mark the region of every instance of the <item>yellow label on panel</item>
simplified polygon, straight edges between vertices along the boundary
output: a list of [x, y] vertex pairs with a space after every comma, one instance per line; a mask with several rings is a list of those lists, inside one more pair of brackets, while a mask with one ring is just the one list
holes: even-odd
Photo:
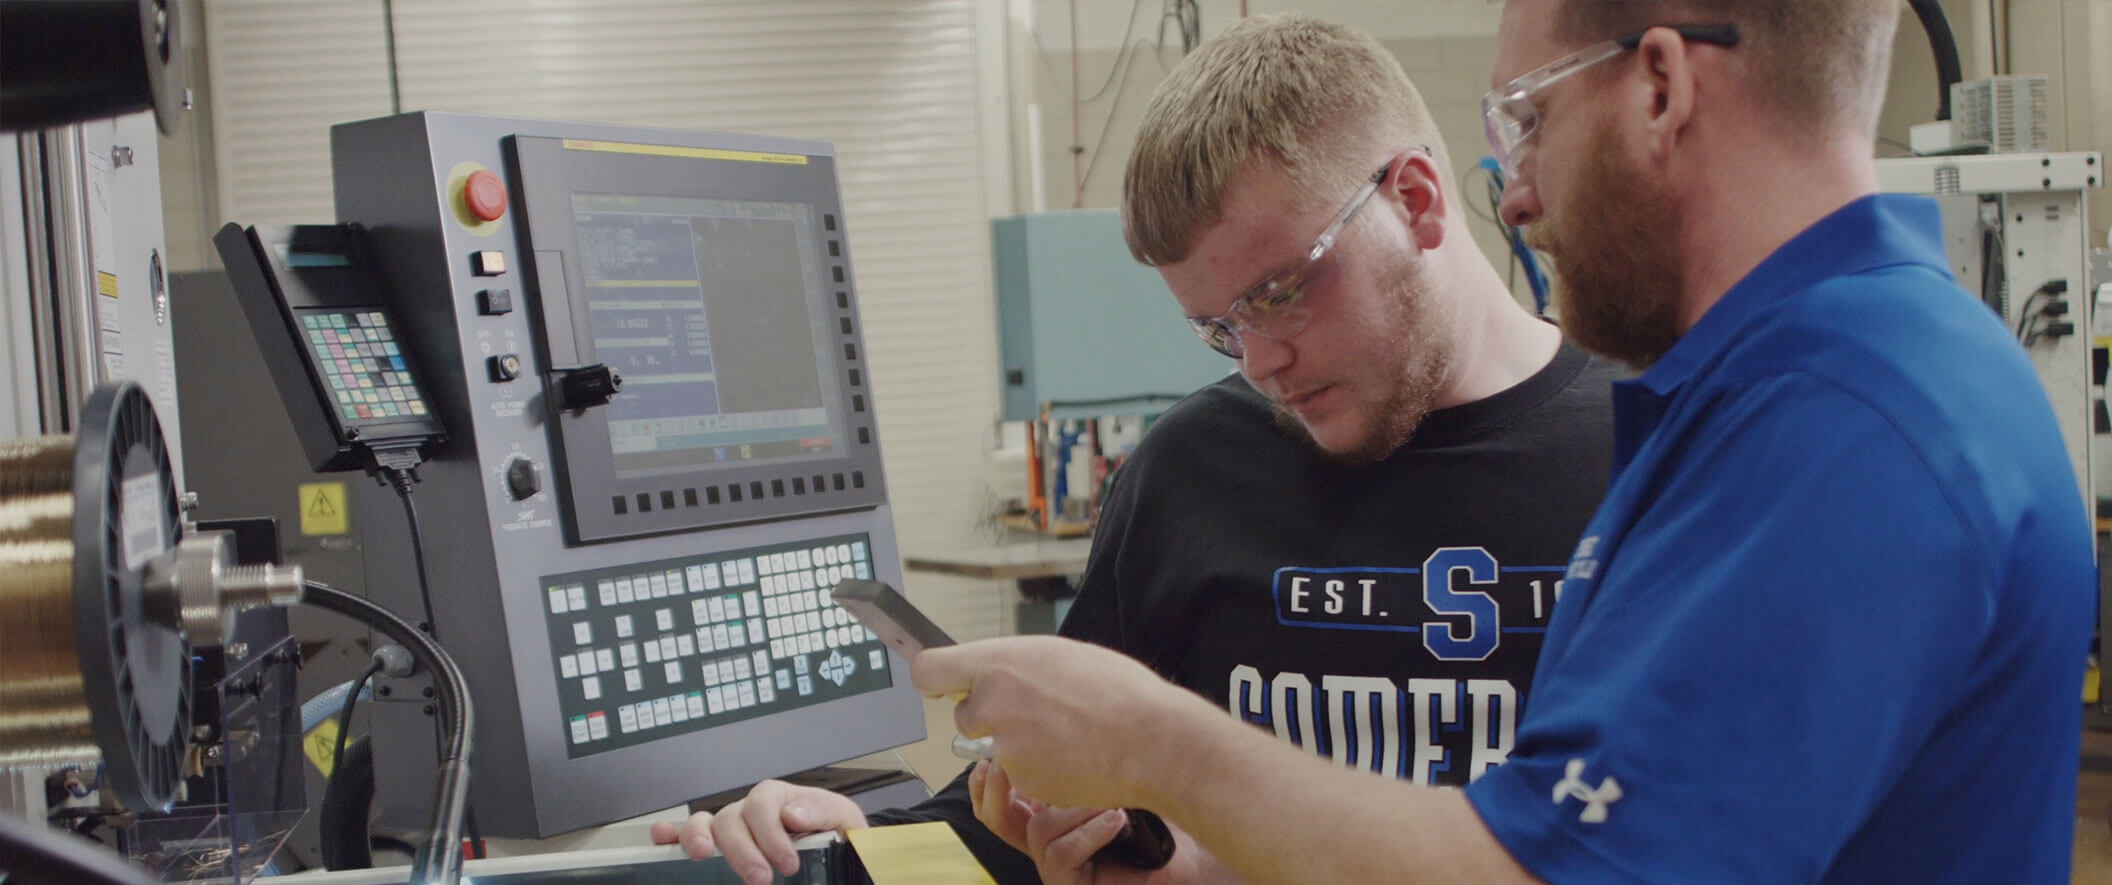
[[307, 483], [299, 485], [300, 518], [302, 535], [347, 535], [349, 528], [345, 484], [340, 482]]
[[117, 276], [111, 273], [102, 271], [97, 271], [97, 289], [100, 295], [112, 297], [118, 297], [119, 293]]
[[810, 159], [804, 155], [641, 144], [573, 139], [563, 139], [562, 144], [565, 149], [687, 158], [713, 159], [785, 165], [807, 165]]
[[303, 748], [306, 756], [327, 779], [334, 771], [336, 742], [339, 731], [337, 719], [333, 716], [324, 720], [303, 736]]

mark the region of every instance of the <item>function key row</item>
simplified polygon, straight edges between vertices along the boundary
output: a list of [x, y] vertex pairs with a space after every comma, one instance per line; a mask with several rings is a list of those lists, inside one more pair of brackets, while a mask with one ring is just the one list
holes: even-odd
[[871, 579], [872, 572], [863, 541], [689, 566], [623, 577], [599, 579], [591, 587], [583, 583], [547, 587], [546, 592], [549, 614], [564, 614], [588, 610], [596, 600], [604, 607], [757, 585], [759, 575], [765, 592], [780, 593], [831, 587], [847, 578]]

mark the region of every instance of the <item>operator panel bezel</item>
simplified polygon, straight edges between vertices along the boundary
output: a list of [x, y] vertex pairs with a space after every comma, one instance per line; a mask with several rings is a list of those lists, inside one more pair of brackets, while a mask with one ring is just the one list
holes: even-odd
[[[555, 469], [567, 534], [573, 542], [591, 542], [866, 508], [886, 502], [873, 409], [833, 157], [516, 135], [504, 139], [521, 238], [522, 271], [528, 285], [552, 425]], [[820, 298], [808, 302], [823, 366], [820, 376], [833, 425], [841, 431], [839, 451], [784, 460], [710, 463], [632, 478], [618, 475], [606, 407], [565, 408], [556, 385], [564, 370], [598, 363], [573, 200], [580, 194], [794, 204], [804, 207], [812, 234], [802, 265], [819, 286]]]

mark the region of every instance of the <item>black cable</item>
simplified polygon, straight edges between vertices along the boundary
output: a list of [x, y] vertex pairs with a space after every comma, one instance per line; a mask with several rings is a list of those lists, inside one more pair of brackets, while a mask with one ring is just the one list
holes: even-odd
[[[425, 632], [433, 637], [433, 642], [439, 642], [439, 619], [433, 615], [433, 586], [425, 575], [425, 533], [418, 529], [418, 506], [410, 501], [410, 488], [419, 483], [415, 460], [409, 460], [392, 452], [385, 455], [377, 451], [373, 463], [403, 503], [403, 522], [410, 531], [410, 558], [418, 573], [418, 602], [425, 610]], [[477, 846], [477, 855], [484, 853], [484, 830], [477, 825], [477, 811], [471, 809], [467, 823], [471, 845]], [[435, 721], [435, 742], [439, 738]]]
[[435, 612], [426, 573], [426, 564], [419, 521], [410, 490], [416, 481], [415, 471], [384, 465], [379, 468], [389, 484], [396, 492], [404, 508], [424, 619], [423, 629], [438, 642]]
[[[1134, 0], [1121, 42], [1118, 46], [1118, 54], [1107, 78], [1090, 96], [1078, 100], [1078, 106], [1096, 101], [1117, 81], [1118, 73], [1123, 69], [1123, 57], [1130, 44], [1138, 13], [1142, 7], [1142, 0]], [[1082, 47], [1072, 46], [1071, 51], [1076, 54]]]
[[392, 114], [402, 114], [402, 107], [398, 60], [397, 59], [396, 32], [393, 16], [393, 0], [382, 0], [382, 9], [384, 17], [385, 46]]
[[[2065, 280], [2055, 280], [2043, 284], [2027, 297], [2019, 312], [2020, 316], [2016, 329], [2023, 346], [2028, 349], [2042, 337], [2050, 335], [2054, 337], [2072, 333], [2072, 323], [2066, 330], [2055, 333], [2058, 322], [2049, 322], [2045, 328], [2031, 328], [2032, 321], [2039, 319], [2060, 316], [2066, 313], [2066, 303], [2058, 299], [2066, 290]], [[2032, 304], [2043, 296], [2046, 300], [2033, 310]]]
[[75, 835], [0, 813], [0, 869], [5, 871], [7, 885], [150, 885], [154, 880], [143, 872], [132, 867], [104, 848]]
[[1157, 39], [1158, 47], [1163, 49], [1165, 45], [1165, 26], [1168, 19], [1173, 20], [1177, 27], [1184, 55], [1193, 51], [1200, 41], [1201, 31], [1200, 12], [1194, 0], [1165, 0], [1162, 7]]
[[437, 707], [447, 738], [435, 788], [429, 839], [414, 858], [414, 882], [419, 885], [454, 884], [460, 879], [460, 845], [467, 794], [474, 716], [467, 683], [459, 667], [431, 637], [376, 603], [315, 581], [304, 581], [304, 603], [360, 621], [405, 647], [433, 676]]
[[320, 853], [324, 868], [332, 871], [371, 868], [373, 835], [369, 820], [375, 788], [371, 737], [363, 737], [355, 741], [340, 755], [326, 786], [318, 811]]
[[360, 693], [365, 684], [385, 667], [379, 655], [376, 655], [352, 682], [350, 691], [343, 702], [338, 720], [338, 731], [336, 735], [331, 779], [334, 780], [340, 767], [338, 760], [343, 760], [351, 725], [353, 712]]
[[1997, 315], [2006, 319], [2008, 312], [2008, 295], [2006, 265], [2006, 241], [1998, 226], [1983, 227], [1983, 254], [1981, 294], [1983, 301], [1996, 311]]
[[2047, 294], [2043, 288], [2028, 295], [2023, 305], [2019, 309], [2019, 316], [2014, 333], [2020, 339], [2024, 338], [2030, 322], [2037, 317], [2033, 312], [2033, 303], [2042, 296]]
[[[404, 508], [424, 619], [423, 629], [438, 643], [437, 621], [428, 578], [421, 529], [410, 489], [417, 481], [415, 469], [385, 462], [377, 457], [377, 468], [383, 473], [388, 483], [397, 493]], [[480, 855], [484, 844], [473, 809], [467, 813], [466, 828], [470, 839]]]
[[1081, 408], [1114, 406], [1142, 402], [1177, 401], [1189, 395], [1185, 393], [1168, 393], [1148, 392], [1127, 396], [1097, 399], [1059, 400], [1050, 400], [1043, 403], [1045, 408]]
[[1118, 57], [1116, 64], [1122, 68], [1121, 82], [1111, 103], [1108, 117], [1105, 121], [1082, 171], [1079, 176], [1078, 192], [1073, 201], [1082, 200], [1085, 183], [1089, 181], [1092, 172], [1113, 128], [1113, 117], [1119, 108], [1120, 99], [1127, 86], [1128, 65], [1125, 60], [1133, 61], [1136, 49], [1149, 45], [1147, 41], [1139, 40], [1130, 47], [1131, 51]]
[[1936, 0], [1908, 0], [1910, 6], [1916, 14], [1928, 35], [1938, 76], [1939, 106], [1935, 119], [1941, 121], [1952, 119], [1951, 87], [1962, 80], [1961, 62], [1955, 38], [1946, 16]]

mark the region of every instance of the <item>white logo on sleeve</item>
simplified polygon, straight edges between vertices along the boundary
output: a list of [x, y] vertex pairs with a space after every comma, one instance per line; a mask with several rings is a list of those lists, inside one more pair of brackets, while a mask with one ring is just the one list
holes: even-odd
[[1622, 798], [1622, 789], [1612, 776], [1605, 777], [1596, 789], [1587, 787], [1581, 777], [1587, 762], [1579, 757], [1567, 762], [1565, 778], [1554, 786], [1552, 802], [1559, 805], [1567, 798], [1575, 798], [1585, 803], [1579, 818], [1581, 822], [1594, 824], [1604, 822], [1608, 815], [1608, 806]]

